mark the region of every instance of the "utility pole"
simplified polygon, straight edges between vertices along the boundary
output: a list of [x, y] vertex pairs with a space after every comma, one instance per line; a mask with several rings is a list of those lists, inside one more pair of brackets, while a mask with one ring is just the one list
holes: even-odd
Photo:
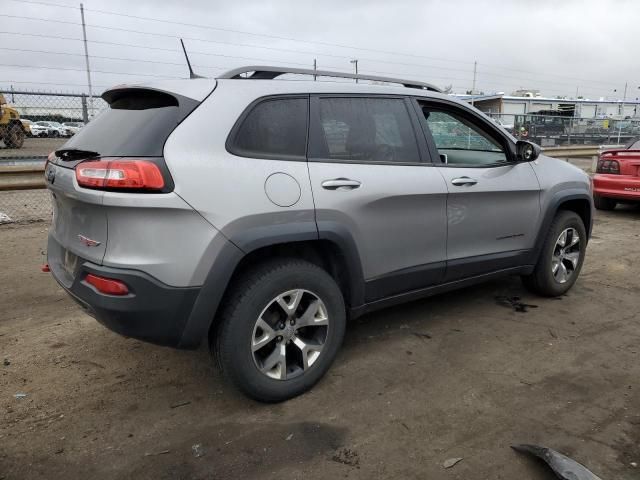
[[[349, 62], [353, 64], [354, 64], [355, 68], [355, 73], [357, 77], [358, 73], [358, 59], [353, 59]], [[356, 77], [355, 82], [358, 83], [358, 78], [357, 79]]]
[[[623, 98], [622, 102], [621, 115], [623, 121], [625, 117], [625, 104], [628, 85], [628, 82], [625, 82], [625, 83]], [[621, 131], [622, 125], [622, 121], [619, 120], [618, 123], [619, 126], [618, 131], [617, 143], [620, 144]]]
[[10, 87], [11, 91], [11, 103], [14, 103], [15, 104], [14, 92], [14, 88], [12, 84]]
[[91, 76], [90, 64], [88, 51], [85, 20], [83, 4], [80, 2], [80, 8], [81, 18], [83, 37], [85, 57], [87, 77], [88, 86], [89, 94], [89, 110], [92, 119], [93, 116], [93, 98]]
[[472, 90], [471, 92], [472, 96], [472, 105], [474, 105], [474, 99], [476, 87], [477, 67], [477, 61], [474, 61], [473, 79]]
[[[317, 69], [317, 61], [314, 57], [313, 66], [314, 73]], [[317, 81], [317, 77], [315, 74], [313, 77], [314, 81]]]

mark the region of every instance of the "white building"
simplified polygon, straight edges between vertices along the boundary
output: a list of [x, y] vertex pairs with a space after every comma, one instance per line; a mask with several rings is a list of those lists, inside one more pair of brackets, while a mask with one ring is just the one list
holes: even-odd
[[566, 111], [569, 116], [572, 112], [574, 117], [583, 118], [610, 118], [615, 119], [636, 118], [640, 119], [640, 100], [635, 99], [623, 101], [619, 100], [563, 99], [534, 96], [510, 96], [500, 93], [488, 95], [456, 95], [456, 97], [474, 104], [477, 108], [486, 113], [509, 115], [536, 114], [544, 114], [551, 111]]

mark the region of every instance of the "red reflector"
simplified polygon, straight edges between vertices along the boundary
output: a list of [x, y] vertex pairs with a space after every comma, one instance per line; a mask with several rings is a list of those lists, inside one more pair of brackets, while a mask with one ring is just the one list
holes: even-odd
[[41, 267], [41, 271], [45, 273], [46, 273], [50, 272], [50, 268], [48, 264], [43, 264]]
[[112, 295], [125, 295], [129, 293], [127, 285], [122, 282], [118, 280], [111, 279], [102, 277], [92, 274], [87, 274], [85, 281], [96, 288], [99, 292]]
[[79, 185], [84, 187], [101, 189], [160, 190], [164, 188], [165, 184], [161, 169], [151, 161], [132, 159], [130, 160], [103, 160], [82, 162], [76, 166], [76, 178]]

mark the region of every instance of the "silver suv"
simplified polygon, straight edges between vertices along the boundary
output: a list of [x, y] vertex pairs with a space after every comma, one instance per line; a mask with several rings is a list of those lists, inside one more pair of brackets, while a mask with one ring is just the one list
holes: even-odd
[[[508, 274], [520, 275], [528, 287], [544, 296], [562, 295], [575, 283], [583, 262], [594, 214], [589, 176], [569, 164], [542, 156], [537, 145], [516, 140], [477, 109], [420, 82], [358, 75], [358, 81], [312, 81], [324, 77], [355, 77], [348, 74], [254, 66], [231, 71], [215, 79], [195, 79], [116, 87], [102, 94], [110, 107], [49, 157], [45, 176], [55, 204], [48, 244], [48, 265], [58, 283], [99, 322], [123, 335], [177, 348], [195, 348], [207, 339], [224, 375], [249, 396], [264, 401], [279, 401], [299, 394], [313, 386], [327, 372], [342, 342], [347, 320], [371, 311]], [[293, 74], [304, 81], [287, 81]]]

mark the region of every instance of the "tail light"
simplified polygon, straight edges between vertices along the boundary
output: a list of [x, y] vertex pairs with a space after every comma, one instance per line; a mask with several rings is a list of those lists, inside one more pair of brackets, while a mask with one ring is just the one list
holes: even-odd
[[106, 160], [102, 159], [82, 162], [75, 167], [77, 184], [85, 188], [100, 189], [156, 191], [164, 190], [165, 182], [162, 171], [154, 162], [141, 159], [128, 159]]
[[101, 293], [112, 295], [125, 295], [129, 293], [129, 290], [126, 284], [118, 280], [107, 278], [92, 274], [87, 274], [85, 278], [86, 282], [96, 288]]
[[616, 174], [620, 174], [620, 166], [618, 160], [612, 160], [602, 157], [598, 160], [596, 173]]

